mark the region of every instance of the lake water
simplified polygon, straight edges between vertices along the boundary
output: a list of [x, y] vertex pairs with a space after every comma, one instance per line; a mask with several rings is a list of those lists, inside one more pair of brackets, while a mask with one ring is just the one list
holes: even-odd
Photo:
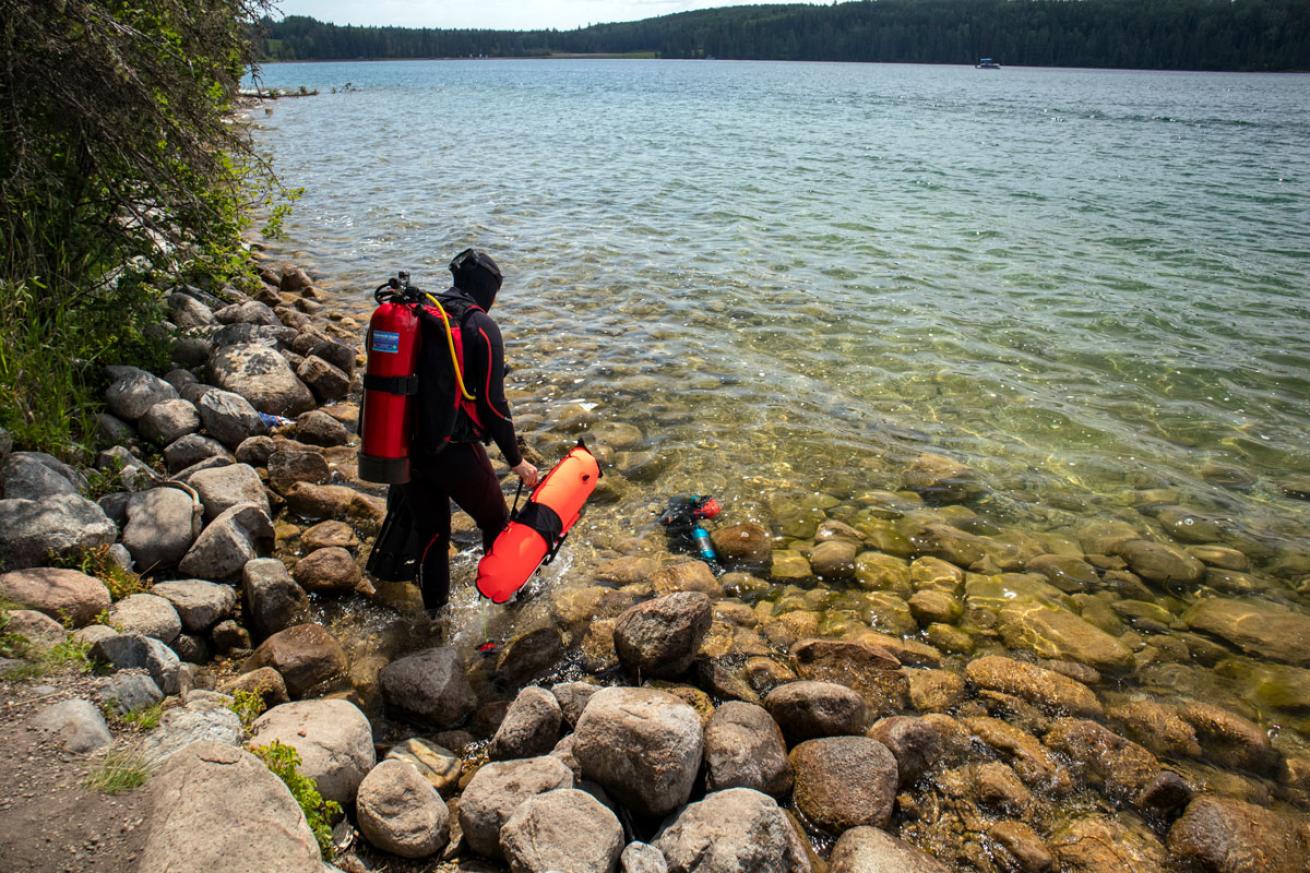
[[[444, 287], [448, 258], [469, 244], [492, 252], [508, 277], [495, 313], [507, 338], [517, 418], [546, 456], [561, 454], [585, 418], [636, 425], [642, 440], [613, 455], [610, 502], [594, 506], [552, 577], [659, 542], [652, 509], [674, 492], [711, 492], [726, 503], [726, 521], [795, 519], [795, 506], [852, 521], [868, 518], [869, 491], [897, 489], [906, 465], [923, 451], [946, 455], [975, 469], [983, 493], [957, 521], [977, 533], [1073, 537], [1091, 521], [1118, 520], [1162, 542], [1217, 541], [1253, 559], [1252, 579], [1231, 584], [1301, 611], [1310, 574], [1310, 504], [1286, 494], [1310, 464], [1310, 77], [879, 65], [574, 60], [286, 64], [263, 69], [265, 86], [319, 88], [317, 98], [277, 101], [257, 132], [286, 184], [307, 189], [287, 225], [285, 252], [314, 266], [344, 308], [366, 317], [371, 289], [401, 268], [425, 286]], [[1182, 507], [1212, 534], [1192, 537], [1161, 506]], [[782, 545], [806, 549], [813, 532], [784, 523]], [[1157, 601], [1180, 614], [1194, 593]], [[1245, 713], [1275, 719], [1247, 694]]]

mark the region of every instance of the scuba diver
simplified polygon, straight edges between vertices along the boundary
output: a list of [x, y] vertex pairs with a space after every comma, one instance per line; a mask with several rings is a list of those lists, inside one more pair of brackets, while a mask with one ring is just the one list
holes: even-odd
[[[492, 257], [469, 248], [452, 259], [453, 288], [436, 296], [453, 326], [458, 326], [462, 340], [463, 376], [459, 389], [465, 396], [452, 395], [441, 374], [450, 370], [445, 327], [435, 314], [419, 308], [424, 341], [419, 356], [414, 437], [410, 455], [411, 477], [404, 490], [412, 515], [418, 550], [418, 580], [427, 617], [432, 618], [448, 602], [450, 582], [448, 555], [450, 544], [451, 500], [471, 516], [481, 531], [485, 550], [489, 550], [510, 516], [484, 443], [494, 442], [525, 488], [532, 488], [540, 478], [538, 469], [522, 457], [504, 388], [505, 369], [502, 336], [495, 321], [488, 314], [504, 279]], [[452, 408], [451, 396], [459, 398]]]

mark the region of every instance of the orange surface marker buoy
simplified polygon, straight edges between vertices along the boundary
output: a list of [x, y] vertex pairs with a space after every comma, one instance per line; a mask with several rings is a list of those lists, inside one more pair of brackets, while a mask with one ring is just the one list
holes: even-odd
[[540, 566], [553, 560], [572, 527], [580, 519], [584, 505], [594, 490], [601, 474], [597, 461], [581, 441], [539, 482], [522, 509], [514, 513], [509, 524], [497, 537], [491, 549], [479, 562], [476, 585], [479, 594], [498, 604], [509, 602], [524, 586]]

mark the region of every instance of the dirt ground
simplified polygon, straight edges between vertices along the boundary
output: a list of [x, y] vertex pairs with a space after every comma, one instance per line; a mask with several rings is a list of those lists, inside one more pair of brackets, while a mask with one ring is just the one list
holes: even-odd
[[[111, 746], [86, 755], [68, 754], [27, 725], [33, 715], [47, 705], [74, 698], [96, 699], [96, 690], [105, 679], [72, 672], [21, 681], [0, 680], [0, 869], [5, 873], [127, 873], [135, 868], [145, 839], [144, 821], [148, 805], [148, 785], [111, 797], [85, 785], [88, 776]], [[132, 731], [111, 726], [116, 747], [133, 741]]]

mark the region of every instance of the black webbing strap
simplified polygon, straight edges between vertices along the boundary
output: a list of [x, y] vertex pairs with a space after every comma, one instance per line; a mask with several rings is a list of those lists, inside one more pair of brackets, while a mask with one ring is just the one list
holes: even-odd
[[363, 387], [367, 390], [376, 390], [398, 395], [415, 395], [418, 390], [418, 377], [414, 375], [403, 377], [395, 376], [389, 377], [365, 374], [363, 381]]
[[548, 553], [544, 562], [549, 563], [554, 557], [565, 538], [562, 520], [558, 514], [548, 506], [530, 500], [517, 514], [516, 521], [529, 527], [540, 535], [547, 545]]

